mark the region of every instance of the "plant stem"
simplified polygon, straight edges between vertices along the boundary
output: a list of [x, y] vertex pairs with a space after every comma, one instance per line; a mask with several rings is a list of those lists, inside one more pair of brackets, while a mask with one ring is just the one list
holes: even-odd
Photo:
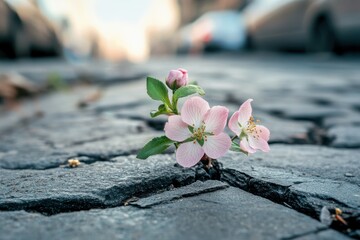
[[231, 140], [232, 141], [236, 139], [237, 138], [239, 137], [236, 135], [232, 137]]
[[[174, 99], [174, 95], [173, 94], [171, 108], [174, 114], [178, 115], [177, 105], [177, 101]], [[174, 90], [173, 93], [175, 92]]]
[[212, 162], [212, 158], [208, 157], [208, 161], [207, 168], [209, 169], [213, 167]]

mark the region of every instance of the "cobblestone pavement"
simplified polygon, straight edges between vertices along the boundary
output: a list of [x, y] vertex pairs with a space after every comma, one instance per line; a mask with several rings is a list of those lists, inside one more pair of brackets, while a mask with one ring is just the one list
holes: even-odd
[[[23, 102], [18, 110], [9, 112], [1, 109], [0, 129], [0, 239], [337, 239], [360, 238], [360, 60], [349, 58], [336, 59], [328, 56], [286, 56], [263, 55], [227, 56], [215, 55], [204, 58], [159, 58], [140, 65], [121, 65], [93, 64], [77, 66], [54, 62], [0, 64], [0, 72], [11, 70], [19, 72], [38, 85], [44, 84], [49, 74], [55, 73], [72, 86], [71, 90], [54, 92]], [[233, 113], [246, 98], [253, 98], [254, 116], [271, 130], [271, 152], [267, 154], [258, 153], [248, 156], [230, 153], [218, 160], [215, 168], [208, 172], [200, 165], [185, 170], [176, 164], [173, 149], [144, 161], [136, 159], [135, 154], [151, 138], [161, 134], [166, 118], [150, 119], [149, 112], [157, 106], [146, 96], [145, 83], [146, 74], [163, 79], [169, 70], [178, 67], [188, 68], [190, 78], [197, 81], [206, 91], [206, 98], [211, 105], [226, 105]], [[347, 225], [335, 220], [329, 227], [319, 221], [320, 211], [325, 206], [332, 211], [339, 207]], [[98, 92], [101, 96], [98, 100], [81, 105], [79, 101]], [[76, 168], [67, 167], [67, 159], [76, 158], [82, 163]], [[87, 85], [81, 84], [85, 78]]]

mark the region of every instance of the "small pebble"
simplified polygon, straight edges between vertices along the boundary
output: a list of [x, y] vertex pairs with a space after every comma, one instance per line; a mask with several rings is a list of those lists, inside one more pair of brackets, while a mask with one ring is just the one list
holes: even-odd
[[69, 159], [68, 162], [69, 167], [70, 167], [74, 168], [79, 166], [80, 165], [80, 161], [77, 159]]
[[354, 175], [350, 173], [345, 173], [345, 176], [348, 177], [354, 177]]

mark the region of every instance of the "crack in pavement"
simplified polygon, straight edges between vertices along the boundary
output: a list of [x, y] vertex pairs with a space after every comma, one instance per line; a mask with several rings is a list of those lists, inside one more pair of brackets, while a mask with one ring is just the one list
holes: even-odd
[[[282, 184], [264, 180], [247, 174], [238, 170], [233, 169], [229, 169], [225, 167], [222, 171], [221, 176], [221, 181], [227, 182], [231, 186], [236, 187], [256, 195], [270, 200], [274, 202], [291, 208], [299, 212], [319, 220], [320, 211], [323, 206], [332, 206], [341, 208], [344, 213], [343, 218], [348, 222], [348, 226], [337, 224], [331, 226], [333, 229], [338, 230], [344, 233], [349, 234], [347, 230], [348, 227], [354, 231], [360, 228], [360, 212], [359, 205], [356, 205], [357, 199], [353, 198], [348, 202], [344, 202], [332, 196], [329, 196], [327, 192], [321, 193], [321, 183], [314, 182], [300, 181], [293, 184]], [[360, 189], [358, 186], [353, 185], [344, 187], [353, 189], [347, 189], [344, 191], [356, 192], [356, 188]], [[317, 187], [318, 192], [311, 192], [311, 189], [306, 187], [306, 185], [313, 185]], [[344, 186], [340, 182], [338, 187], [334, 186], [334, 191], [342, 191], [338, 188]], [[301, 236], [297, 236], [289, 239], [294, 239]], [[343, 190], [340, 194], [344, 193]]]
[[[0, 211], [10, 211], [23, 210], [31, 212], [37, 212], [46, 215], [53, 215], [64, 212], [69, 212], [99, 208], [107, 208], [125, 205], [129, 199], [136, 197], [145, 197], [174, 188], [185, 186], [200, 180], [205, 180], [217, 177], [217, 174], [201, 171], [202, 164], [190, 169], [185, 169], [178, 167], [174, 167], [171, 156], [165, 155], [160, 155], [157, 162], [154, 161], [151, 165], [142, 165], [134, 156], [130, 156], [130, 158], [120, 157], [111, 162], [99, 162], [74, 169], [66, 168], [51, 169], [45, 172], [41, 172], [32, 170], [20, 171], [14, 171], [2, 170], [1, 174], [6, 178], [0, 181], [3, 195], [0, 199]], [[16, 185], [16, 179], [21, 179], [22, 184]], [[99, 172], [96, 176], [92, 173]], [[14, 180], [4, 180], [10, 178]], [[45, 183], [43, 179], [48, 179]], [[94, 179], [90, 182], [89, 183], [89, 179]]]

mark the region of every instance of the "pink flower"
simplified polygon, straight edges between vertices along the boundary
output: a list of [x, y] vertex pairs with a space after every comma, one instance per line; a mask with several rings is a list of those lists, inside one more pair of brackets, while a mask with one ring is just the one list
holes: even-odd
[[165, 135], [172, 140], [181, 143], [176, 151], [176, 159], [179, 164], [184, 167], [190, 167], [198, 163], [205, 154], [211, 158], [215, 159], [224, 155], [229, 149], [231, 145], [231, 140], [228, 135], [223, 132], [224, 128], [226, 124], [229, 110], [222, 106], [215, 106], [210, 109], [208, 102], [199, 97], [192, 97], [185, 102], [181, 110], [181, 115], [176, 115], [170, 116], [165, 126]]
[[188, 84], [188, 75], [187, 70], [180, 68], [179, 69], [170, 71], [166, 81], [167, 86], [171, 89], [175, 89], [179, 88]]
[[229, 127], [240, 139], [240, 148], [244, 151], [248, 153], [254, 153], [258, 150], [265, 152], [269, 152], [270, 148], [268, 144], [268, 141], [270, 137], [270, 131], [265, 127], [261, 125], [256, 125], [252, 116], [252, 109], [251, 105], [252, 99], [249, 99], [243, 103], [240, 107], [238, 111], [233, 114], [229, 121]]

